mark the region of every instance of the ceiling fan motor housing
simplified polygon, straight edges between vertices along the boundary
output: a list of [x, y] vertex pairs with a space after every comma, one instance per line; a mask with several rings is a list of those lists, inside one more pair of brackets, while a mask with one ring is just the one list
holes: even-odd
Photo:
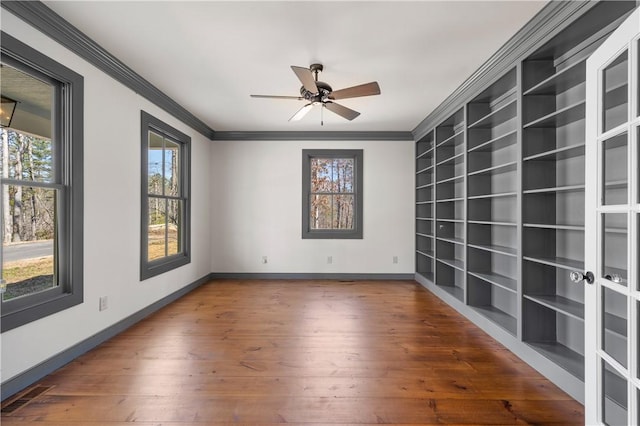
[[331, 86], [324, 82], [320, 81], [316, 81], [316, 85], [318, 89], [318, 93], [313, 93], [306, 89], [303, 85], [300, 89], [300, 93], [303, 98], [308, 101], [313, 103], [320, 102], [324, 102], [328, 100], [332, 90]]

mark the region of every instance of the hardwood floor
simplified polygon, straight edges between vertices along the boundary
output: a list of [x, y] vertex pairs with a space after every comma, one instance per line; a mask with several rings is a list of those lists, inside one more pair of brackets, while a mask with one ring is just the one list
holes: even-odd
[[444, 303], [415, 282], [248, 281], [217, 281], [203, 286], [42, 380], [37, 386], [52, 387], [17, 410], [2, 415], [2, 426], [41, 421], [44, 425], [115, 425], [133, 423], [145, 425], [282, 424], [584, 424], [583, 407]]

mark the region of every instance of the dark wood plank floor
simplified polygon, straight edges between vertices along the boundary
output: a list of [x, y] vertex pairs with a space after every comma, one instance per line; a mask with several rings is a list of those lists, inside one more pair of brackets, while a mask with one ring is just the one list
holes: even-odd
[[583, 407], [415, 282], [247, 281], [217, 281], [200, 288], [45, 378], [37, 385], [52, 387], [14, 412], [2, 416], [3, 426], [39, 421], [46, 425], [115, 425], [133, 422], [144, 425], [283, 424], [583, 424]]

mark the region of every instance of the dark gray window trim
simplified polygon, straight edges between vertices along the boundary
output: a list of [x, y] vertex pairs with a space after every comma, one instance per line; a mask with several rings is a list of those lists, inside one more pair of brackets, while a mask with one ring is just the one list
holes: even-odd
[[61, 97], [63, 119], [61, 132], [57, 135], [64, 151], [62, 160], [64, 183], [69, 189], [61, 207], [60, 228], [61, 250], [58, 267], [60, 271], [60, 288], [7, 302], [3, 302], [1, 331], [4, 332], [79, 304], [83, 302], [83, 98], [83, 77], [5, 33], [0, 32], [1, 58], [3, 62], [24, 64], [62, 84]]
[[393, 141], [414, 141], [413, 136], [411, 132], [394, 131], [219, 131], [215, 133], [214, 140], [235, 141], [253, 141], [257, 140], [280, 141], [320, 140], [325, 141], [330, 141], [334, 140], [343, 141], [372, 141], [376, 140]]
[[[191, 138], [187, 135], [145, 112], [141, 111], [141, 216], [141, 244], [140, 279], [144, 280], [161, 274], [187, 264], [191, 261], [190, 239], [191, 231], [191, 195], [190, 191], [191, 185]], [[151, 262], [147, 261], [148, 255], [148, 171], [147, 167], [148, 157], [148, 133], [150, 129], [162, 134], [181, 144], [182, 151], [180, 168], [181, 178], [181, 191], [185, 199], [185, 209], [183, 221], [183, 227], [184, 249], [182, 253]]]
[[[302, 149], [302, 239], [363, 239], [363, 149]], [[310, 197], [311, 178], [310, 173], [310, 161], [312, 157], [333, 158], [354, 158], [356, 171], [355, 176], [355, 196], [356, 200], [355, 219], [355, 229], [350, 231], [328, 230], [311, 230], [309, 217], [310, 211], [309, 201]]]
[[4, 1], [0, 2], [2, 7], [59, 43], [110, 76], [153, 103], [209, 139], [213, 139], [215, 131], [202, 121], [146, 80], [59, 15], [39, 1]]

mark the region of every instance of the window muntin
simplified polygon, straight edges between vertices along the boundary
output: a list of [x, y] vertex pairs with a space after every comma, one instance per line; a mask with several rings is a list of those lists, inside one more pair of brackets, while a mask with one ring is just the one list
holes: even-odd
[[362, 238], [362, 150], [303, 150], [303, 223], [302, 238], [336, 238], [355, 239]]
[[142, 150], [143, 164], [142, 187], [143, 193], [142, 208], [141, 279], [146, 279], [190, 262], [189, 243], [189, 159], [190, 138], [173, 128], [142, 111]]
[[[0, 236], [3, 244], [0, 253], [0, 272], [2, 276], [2, 332], [11, 329], [83, 302], [82, 272], [83, 250], [82, 236], [83, 114], [83, 77], [6, 34], [2, 33], [0, 40], [2, 49], [0, 76], [0, 89], [3, 100], [1, 115], [4, 126], [0, 128]], [[15, 109], [7, 100], [17, 101]]]

